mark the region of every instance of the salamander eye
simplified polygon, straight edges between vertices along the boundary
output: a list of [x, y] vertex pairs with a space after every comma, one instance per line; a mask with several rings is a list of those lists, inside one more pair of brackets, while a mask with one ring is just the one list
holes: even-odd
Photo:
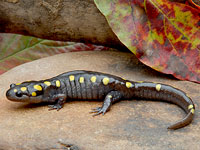
[[10, 84], [10, 88], [12, 88], [16, 86], [16, 84], [12, 84], [14, 83]]
[[16, 95], [18, 97], [22, 97], [22, 93], [21, 92], [17, 92]]

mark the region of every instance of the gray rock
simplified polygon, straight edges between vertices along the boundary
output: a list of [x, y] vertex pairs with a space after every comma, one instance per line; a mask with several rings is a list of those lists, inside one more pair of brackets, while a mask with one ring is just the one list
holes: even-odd
[[[18, 66], [0, 76], [0, 121], [0, 149], [11, 150], [20, 149], [20, 150], [35, 149], [39, 150], [50, 149], [54, 150], [59, 149], [77, 150], [75, 149], [86, 150], [173, 150], [198, 150], [200, 146], [200, 123], [198, 106], [200, 97], [199, 93], [200, 89], [200, 85], [185, 81], [180, 81], [166, 75], [159, 73], [140, 63], [131, 53], [127, 53], [111, 51], [105, 51], [103, 52], [81, 52], [61, 54], [51, 57], [45, 58]], [[6, 100], [5, 93], [11, 83], [18, 83], [27, 80], [38, 80], [52, 77], [64, 72], [77, 69], [99, 71], [121, 76], [127, 79], [134, 80], [141, 80], [165, 83], [181, 89], [187, 93], [193, 100], [197, 108], [196, 115], [192, 124], [184, 128], [174, 131], [167, 130], [168, 126], [185, 116], [184, 112], [176, 106], [168, 103], [147, 101], [122, 101], [113, 105], [110, 111], [106, 115], [93, 117], [89, 112], [91, 109], [101, 105], [103, 102], [77, 101], [69, 102], [65, 104], [64, 108], [59, 111], [49, 111], [46, 105], [16, 103]]]

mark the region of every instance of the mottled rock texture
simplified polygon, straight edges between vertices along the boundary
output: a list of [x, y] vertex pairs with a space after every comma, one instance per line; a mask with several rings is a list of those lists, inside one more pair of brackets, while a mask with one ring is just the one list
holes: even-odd
[[[200, 84], [177, 80], [170, 76], [159, 73], [139, 63], [133, 54], [113, 51], [106, 51], [104, 52], [79, 52], [62, 54], [42, 59], [21, 65], [7, 72], [0, 76], [0, 121], [1, 119], [0, 127], [1, 131], [0, 136], [0, 148], [5, 150], [14, 149], [26, 150], [27, 149], [62, 149], [71, 147], [71, 149], [92, 150], [172, 150], [198, 150], [200, 146], [200, 121], [199, 117], [200, 89]], [[64, 108], [59, 111], [49, 111], [46, 105], [27, 104], [11, 102], [6, 99], [5, 93], [11, 83], [17, 83], [26, 80], [37, 80], [49, 78], [64, 72], [76, 69], [81, 69], [105, 72], [120, 76], [132, 80], [141, 80], [165, 83], [181, 89], [187, 93], [193, 100], [196, 106], [196, 115], [192, 124], [182, 129], [174, 131], [167, 130], [167, 127], [176, 121], [184, 117], [185, 113], [181, 109], [174, 105], [162, 102], [142, 101], [122, 101], [113, 105], [110, 111], [106, 115], [93, 117], [88, 112], [92, 109], [102, 104], [102, 102], [79, 101], [69, 102], [65, 104]]]

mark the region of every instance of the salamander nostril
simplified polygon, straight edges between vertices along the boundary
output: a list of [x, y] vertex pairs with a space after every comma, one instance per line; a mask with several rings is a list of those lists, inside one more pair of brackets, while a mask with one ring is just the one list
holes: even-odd
[[21, 92], [17, 92], [16, 95], [18, 97], [22, 97], [22, 93]]

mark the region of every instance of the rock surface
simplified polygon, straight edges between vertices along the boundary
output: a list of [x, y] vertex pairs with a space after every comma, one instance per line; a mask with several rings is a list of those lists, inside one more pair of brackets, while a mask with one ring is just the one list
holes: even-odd
[[[7, 72], [0, 76], [0, 121], [1, 119], [0, 127], [1, 131], [0, 138], [0, 145], [1, 149], [18, 149], [22, 150], [31, 149], [44, 149], [97, 150], [158, 150], [189, 150], [187, 149], [198, 150], [200, 147], [200, 123], [198, 106], [200, 102], [200, 84], [177, 80], [170, 76], [163, 75], [139, 63], [132, 53], [127, 53], [111, 51], [104, 52], [82, 52], [62, 54], [42, 59], [21, 65]], [[110, 111], [106, 115], [93, 117], [88, 112], [92, 109], [102, 104], [102, 102], [79, 101], [69, 102], [65, 104], [64, 108], [59, 111], [49, 111], [46, 105], [27, 104], [11, 102], [6, 99], [5, 93], [11, 83], [16, 83], [28, 80], [37, 80], [49, 78], [64, 72], [77, 69], [81, 69], [105, 72], [123, 77], [132, 80], [141, 80], [165, 83], [181, 89], [187, 93], [193, 100], [196, 106], [196, 115], [192, 124], [184, 128], [174, 131], [167, 130], [168, 126], [185, 116], [184, 112], [176, 106], [168, 103], [147, 101], [122, 101], [113, 105]]]

